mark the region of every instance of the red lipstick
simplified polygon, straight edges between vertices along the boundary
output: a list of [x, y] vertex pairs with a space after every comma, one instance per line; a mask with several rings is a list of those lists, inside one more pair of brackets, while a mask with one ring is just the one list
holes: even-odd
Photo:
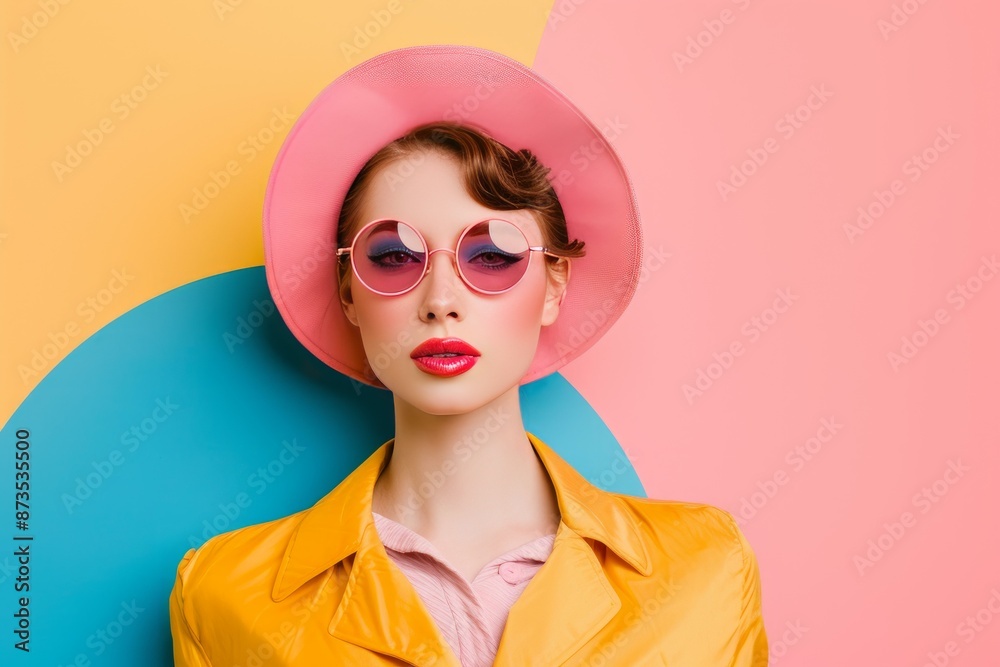
[[419, 369], [430, 374], [445, 377], [449, 377], [461, 374], [472, 368], [480, 356], [480, 352], [464, 341], [458, 338], [430, 338], [419, 345], [409, 354]]

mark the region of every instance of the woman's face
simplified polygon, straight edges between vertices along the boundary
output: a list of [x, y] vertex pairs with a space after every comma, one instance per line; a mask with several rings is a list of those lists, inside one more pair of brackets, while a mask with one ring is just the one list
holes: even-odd
[[[461, 414], [476, 409], [518, 385], [532, 363], [542, 326], [555, 322], [564, 283], [556, 273], [546, 268], [543, 254], [532, 251], [525, 276], [511, 289], [503, 294], [484, 295], [469, 288], [458, 275], [451, 251], [430, 254], [429, 274], [411, 291], [397, 296], [383, 296], [371, 291], [352, 274], [350, 291], [353, 303], [344, 302], [345, 315], [358, 327], [370, 365], [383, 384], [398, 398], [429, 414]], [[361, 226], [372, 220], [386, 218], [407, 222], [422, 234], [430, 250], [441, 248], [453, 250], [462, 231], [469, 225], [494, 216], [510, 221], [522, 230], [531, 246], [544, 245], [541, 230], [531, 211], [495, 211], [476, 202], [466, 193], [457, 159], [434, 152], [427, 152], [388, 164], [372, 178], [361, 207]], [[473, 366], [462, 373], [446, 377], [429, 372], [411, 358], [411, 352], [428, 338], [460, 338], [480, 353]], [[397, 168], [405, 163], [405, 172]]]

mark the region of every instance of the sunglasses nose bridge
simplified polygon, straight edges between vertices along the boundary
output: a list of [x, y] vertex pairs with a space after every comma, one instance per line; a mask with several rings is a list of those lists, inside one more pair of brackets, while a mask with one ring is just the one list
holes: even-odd
[[427, 253], [425, 261], [426, 261], [426, 269], [423, 277], [425, 277], [431, 273], [432, 269], [432, 257], [434, 253], [441, 252], [451, 253], [451, 263], [455, 271], [457, 277], [464, 282], [464, 278], [462, 275], [458, 265], [458, 259], [456, 251], [454, 249], [442, 248], [438, 248]]

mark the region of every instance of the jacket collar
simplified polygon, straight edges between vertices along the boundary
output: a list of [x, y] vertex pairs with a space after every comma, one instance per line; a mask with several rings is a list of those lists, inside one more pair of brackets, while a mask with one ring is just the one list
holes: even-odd
[[[367, 536], [377, 539], [372, 512], [373, 485], [387, 463], [394, 437], [383, 444], [333, 490], [307, 511], [293, 533], [282, 559], [271, 597], [276, 601], [282, 600], [305, 583], [361, 549]], [[580, 537], [596, 540], [607, 546], [639, 573], [648, 577], [653, 570], [636, 519], [623, 501], [591, 484], [547, 445], [527, 430], [526, 435], [546, 469], [556, 493], [562, 523]]]
[[[373, 485], [386, 463], [394, 440], [387, 441], [326, 497], [304, 513], [287, 546], [272, 593], [277, 602], [345, 558], [349, 560], [349, 573], [342, 598], [330, 620], [327, 631], [335, 638], [419, 666], [460, 667], [459, 660], [402, 570], [391, 561], [377, 534], [371, 510]], [[611, 622], [624, 606], [593, 541], [599, 541], [645, 577], [652, 573], [651, 560], [642, 542], [638, 522], [624, 501], [589, 484], [573, 468], [536, 437], [525, 432], [554, 484], [561, 516], [551, 554], [510, 610], [493, 665], [497, 667], [522, 667], [526, 664], [562, 664]]]

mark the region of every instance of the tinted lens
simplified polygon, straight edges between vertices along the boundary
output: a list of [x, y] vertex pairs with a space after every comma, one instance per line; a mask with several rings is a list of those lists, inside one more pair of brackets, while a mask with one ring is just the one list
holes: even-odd
[[527, 269], [529, 252], [528, 243], [523, 233], [512, 223], [502, 220], [487, 220], [474, 225], [465, 235], [458, 250], [458, 256], [462, 272], [468, 281], [477, 288], [485, 292], [499, 292], [510, 288], [518, 282]]
[[397, 221], [383, 221], [368, 227], [356, 241], [353, 261], [359, 276], [365, 284], [375, 291], [391, 294], [403, 292], [412, 287], [421, 278], [426, 260], [426, 250], [417, 233], [407, 224]]

